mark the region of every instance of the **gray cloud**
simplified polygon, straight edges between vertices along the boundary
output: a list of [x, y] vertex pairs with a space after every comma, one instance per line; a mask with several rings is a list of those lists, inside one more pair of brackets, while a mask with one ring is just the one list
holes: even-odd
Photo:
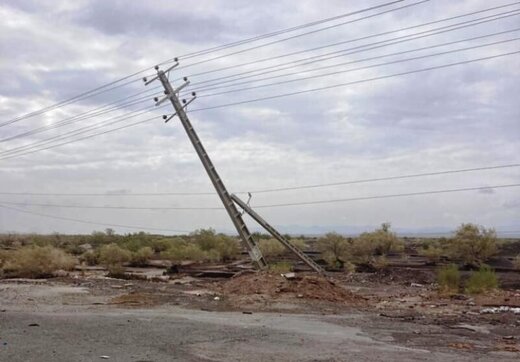
[[[191, 119], [231, 191], [299, 185], [518, 162], [520, 124], [518, 56], [485, 62], [232, 107], [191, 113]], [[340, 0], [324, 3], [313, 0], [294, 2], [202, 1], [189, 5], [176, 1], [144, 2], [100, 1], [72, 2], [7, 1], [0, 5], [0, 11], [5, 21], [0, 24], [0, 77], [0, 122], [60, 100], [175, 56], [360, 8]], [[177, 118], [164, 125], [159, 110], [143, 117], [124, 119], [118, 126], [156, 115], [157, 119], [135, 127], [10, 160], [0, 160], [0, 190], [11, 191], [101, 193], [212, 191], [211, 185]], [[452, 229], [462, 222], [472, 221], [489, 226], [519, 226], [516, 202], [519, 189], [488, 189], [478, 192], [333, 204], [285, 209], [262, 209], [262, 214], [284, 230], [362, 230], [389, 220], [398, 229]], [[190, 76], [197, 73], [393, 29], [489, 7], [488, 1], [449, 2], [443, 0], [346, 26], [194, 66], [187, 60], [172, 74], [172, 80], [188, 74], [194, 83], [251, 69], [243, 67], [206, 75]], [[255, 194], [253, 204], [344, 198], [462, 187], [516, 183], [520, 176], [518, 168], [495, 171], [272, 194]], [[200, 97], [190, 109], [217, 105], [390, 74], [517, 49], [511, 44], [451, 55], [215, 97]], [[176, 229], [191, 229], [211, 226], [221, 230], [233, 230], [224, 212], [203, 211], [199, 213], [71, 210], [36, 208], [27, 206], [26, 210], [99, 221]], [[140, 80], [132, 84], [55, 111], [0, 128], [0, 138], [53, 122], [145, 89]], [[93, 199], [0, 196], [1, 201], [44, 202], [96, 205], [219, 205], [215, 195], [206, 197], [152, 198], [101, 197]], [[36, 217], [0, 209], [0, 230], [35, 231], [90, 232], [94, 227]], [[514, 18], [476, 28], [344, 57], [351, 60], [493, 32], [517, 26]], [[123, 114], [124, 110], [27, 138], [0, 144], [2, 151]], [[210, 55], [226, 54], [234, 49]]]

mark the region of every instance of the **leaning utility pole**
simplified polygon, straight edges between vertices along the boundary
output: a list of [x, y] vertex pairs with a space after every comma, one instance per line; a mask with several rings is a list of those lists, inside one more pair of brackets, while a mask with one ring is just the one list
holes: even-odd
[[185, 112], [185, 107], [196, 97], [196, 93], [192, 93], [193, 97], [189, 102], [183, 101], [184, 105], [179, 101], [178, 92], [190, 83], [184, 77], [185, 83], [176, 89], [173, 88], [167, 76], [170, 70], [179, 64], [175, 58], [176, 64], [164, 71], [160, 70], [156, 65], [157, 76], [150, 80], [144, 78], [145, 86], [157, 79], [160, 80], [164, 88], [165, 97], [160, 100], [156, 98], [156, 106], [169, 99], [175, 111], [173, 115], [165, 119], [167, 123], [173, 116], [178, 115], [181, 122], [204, 167], [234, 225], [247, 249], [251, 258], [260, 269], [265, 269], [267, 264], [250, 232], [242, 218], [242, 214], [238, 211], [225, 186], [215, 168]]

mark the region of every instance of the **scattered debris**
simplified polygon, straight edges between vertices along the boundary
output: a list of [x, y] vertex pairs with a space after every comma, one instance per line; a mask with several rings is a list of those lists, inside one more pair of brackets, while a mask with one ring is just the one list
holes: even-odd
[[41, 326], [37, 323], [31, 323], [27, 326], [32, 327], [38, 327]]
[[470, 350], [474, 349], [474, 348], [473, 344], [467, 343], [449, 343], [448, 346], [452, 348], [463, 350]]
[[485, 334], [489, 334], [490, 332], [487, 328], [482, 326], [478, 326], [466, 324], [456, 324], [458, 325], [450, 326], [450, 328], [455, 329], [463, 329], [481, 333]]
[[220, 297], [219, 296], [215, 296], [214, 299], [215, 301], [219, 301], [220, 299]]
[[297, 278], [296, 277], [296, 273], [292, 272], [288, 272], [290, 273], [281, 274], [281, 276], [282, 276], [289, 280]]
[[242, 311], [242, 314], [247, 314], [249, 315], [254, 314], [252, 312], [248, 311]]
[[412, 287], [416, 287], [420, 288], [424, 287], [424, 285], [419, 283], [413, 283], [413, 282], [409, 285]]
[[483, 314], [489, 314], [506, 313], [511, 312], [515, 314], [520, 314], [520, 307], [519, 307], [499, 306], [501, 307], [491, 307], [482, 309], [480, 313]]
[[110, 359], [110, 356], [104, 355], [103, 355], [98, 358], [102, 359]]

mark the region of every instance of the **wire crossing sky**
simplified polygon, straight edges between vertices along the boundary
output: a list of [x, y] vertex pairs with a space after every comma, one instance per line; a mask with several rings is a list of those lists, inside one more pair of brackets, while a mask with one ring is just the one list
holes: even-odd
[[[286, 232], [312, 233], [336, 230], [347, 233], [368, 229], [388, 220], [400, 231], [429, 232], [452, 230], [461, 222], [473, 222], [503, 230], [520, 230], [520, 194], [516, 186], [520, 180], [518, 164], [520, 110], [517, 104], [520, 53], [518, 21], [520, 2], [504, 2], [431, 0], [371, 1], [361, 4], [336, 1], [273, 1], [263, 5], [249, 2], [201, 1], [187, 8], [176, 1], [161, 1], [153, 8], [137, 2], [89, 0], [81, 3], [7, 0], [0, 5], [3, 58], [0, 67], [4, 79], [0, 91], [0, 231], [88, 233], [99, 227], [169, 233], [185, 232], [206, 226], [225, 232], [233, 229], [223, 213], [196, 213], [198, 209], [217, 204], [211, 185], [176, 118], [165, 124], [160, 115], [172, 113], [170, 106], [154, 107], [153, 97], [162, 97], [162, 88], [155, 83], [145, 88], [140, 78], [153, 76], [155, 63], [166, 69], [178, 56], [180, 64], [169, 76], [177, 87], [187, 75], [191, 82], [182, 94], [199, 93], [187, 111], [229, 190], [254, 191], [252, 205], [262, 206], [261, 215]], [[127, 195], [186, 195], [167, 205], [159, 197], [133, 199], [139, 204], [126, 203]], [[165, 208], [193, 211], [172, 217]], [[68, 205], [47, 213], [48, 205]], [[329, 200], [356, 200], [364, 202], [325, 202]]]

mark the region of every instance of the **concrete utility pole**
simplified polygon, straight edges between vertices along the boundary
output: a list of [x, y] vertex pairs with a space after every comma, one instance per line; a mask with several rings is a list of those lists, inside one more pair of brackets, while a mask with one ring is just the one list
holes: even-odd
[[183, 99], [184, 105], [179, 101], [178, 92], [189, 83], [185, 77], [186, 83], [176, 89], [173, 88], [167, 76], [168, 72], [179, 64], [177, 63], [165, 71], [159, 70], [158, 66], [154, 67], [157, 71], [157, 76], [150, 80], [143, 79], [146, 85], [157, 79], [160, 80], [164, 88], [166, 96], [160, 100], [156, 99], [156, 106], [169, 99], [176, 113], [165, 120], [169, 121], [174, 115], [178, 116], [206, 171], [234, 225], [241, 239], [245, 245], [251, 258], [259, 269], [265, 269], [267, 264], [249, 230], [242, 218], [242, 214], [238, 211], [225, 186], [215, 168], [185, 112], [185, 106], [195, 99], [195, 93], [192, 93], [193, 97], [188, 103]]

